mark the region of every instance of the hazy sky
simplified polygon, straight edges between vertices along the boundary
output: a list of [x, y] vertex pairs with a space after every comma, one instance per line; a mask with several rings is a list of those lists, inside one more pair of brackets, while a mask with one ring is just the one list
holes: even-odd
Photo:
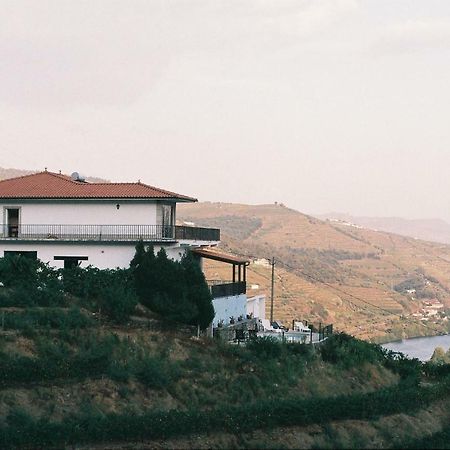
[[204, 200], [255, 203], [281, 202], [304, 212], [340, 211], [363, 215], [450, 218], [450, 0], [168, 0], [0, 1], [0, 167], [77, 171], [118, 181], [142, 181]]

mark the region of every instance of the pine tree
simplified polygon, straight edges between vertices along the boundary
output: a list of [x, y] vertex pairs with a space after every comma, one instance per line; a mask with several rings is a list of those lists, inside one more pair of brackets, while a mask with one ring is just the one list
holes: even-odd
[[183, 269], [189, 303], [195, 306], [198, 312], [194, 320], [195, 321], [190, 323], [194, 325], [199, 325], [202, 330], [207, 328], [214, 318], [214, 308], [212, 304], [212, 297], [199, 263], [198, 259], [190, 252], [187, 252], [183, 257], [180, 264]]
[[141, 241], [136, 247], [136, 253], [130, 265], [135, 280], [136, 292], [142, 304], [154, 311], [171, 320], [193, 325], [199, 325], [203, 330], [210, 324], [214, 317], [214, 311], [211, 295], [198, 261], [191, 253], [187, 253], [180, 262], [169, 259], [165, 250], [161, 248], [155, 257], [153, 245], [146, 248]]

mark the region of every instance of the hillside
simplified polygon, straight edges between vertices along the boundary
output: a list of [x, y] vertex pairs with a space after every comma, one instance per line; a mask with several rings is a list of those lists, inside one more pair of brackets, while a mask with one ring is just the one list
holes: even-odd
[[353, 216], [348, 214], [338, 213], [327, 213], [329, 214], [318, 215], [314, 216], [322, 220], [339, 221], [349, 223], [369, 229], [382, 231], [434, 242], [450, 244], [450, 224], [440, 219], [405, 219], [397, 217], [375, 217]]
[[115, 325], [100, 314], [92, 315], [90, 311], [95, 305], [74, 297], [68, 298], [71, 306], [3, 307], [19, 298], [20, 294], [0, 288], [0, 311], [4, 318], [0, 336], [0, 448], [5, 449], [67, 448], [90, 449], [206, 448], [404, 448], [406, 444], [414, 444], [430, 434], [440, 440], [441, 433], [448, 433], [448, 412], [450, 391], [444, 377], [430, 366], [383, 354], [378, 347], [341, 335], [332, 336], [320, 349], [301, 344], [283, 344], [265, 340], [252, 341], [245, 347], [192, 337], [193, 330], [162, 321], [141, 306], [125, 325]]
[[[274, 310], [274, 317], [289, 325], [294, 318], [320, 323], [333, 323], [340, 329], [362, 338], [377, 340], [390, 340], [403, 336], [429, 335], [448, 329], [447, 312], [450, 308], [450, 246], [424, 241], [393, 234], [365, 229], [336, 222], [322, 221], [279, 204], [265, 205], [246, 205], [205, 202], [207, 203], [179, 205], [178, 218], [198, 225], [218, 227], [222, 229], [222, 247], [236, 253], [255, 258], [277, 258]], [[251, 263], [248, 280], [250, 289], [249, 293], [270, 292], [270, 267]], [[229, 268], [209, 263], [205, 265], [208, 279], [229, 279]], [[439, 309], [436, 314], [432, 301]]]
[[[37, 170], [24, 170], [9, 168], [4, 168], [0, 167], [0, 180], [1, 180], [28, 175], [38, 172], [40, 172]], [[105, 180], [101, 178], [88, 176], [86, 179], [89, 182], [109, 182], [109, 180]]]
[[228, 342], [199, 333], [202, 318], [212, 303], [199, 265], [189, 256], [180, 262], [173, 261], [160, 251], [156, 257], [140, 243], [129, 269], [98, 269], [94, 267], [55, 269], [37, 260], [16, 256], [0, 258], [0, 445], [1, 449], [260, 448], [412, 448], [422, 445], [424, 437], [439, 444], [450, 432], [448, 425], [450, 394], [448, 354], [441, 350], [435, 360], [427, 363], [409, 359], [343, 333], [335, 333], [317, 345], [284, 342], [268, 337], [255, 337], [243, 342]]

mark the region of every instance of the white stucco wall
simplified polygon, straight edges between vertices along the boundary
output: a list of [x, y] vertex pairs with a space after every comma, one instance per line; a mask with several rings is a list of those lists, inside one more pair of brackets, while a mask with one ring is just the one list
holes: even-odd
[[253, 317], [263, 319], [265, 319], [265, 302], [266, 298], [265, 295], [259, 295], [257, 296], [251, 297], [247, 299], [247, 306], [246, 308], [247, 314], [253, 314]]
[[[31, 242], [23, 243], [19, 241], [13, 242], [0, 242], [0, 257], [4, 257], [4, 251], [37, 251], [38, 258], [56, 268], [62, 268], [64, 264], [63, 261], [55, 261], [53, 256], [88, 256], [88, 261], [81, 261], [81, 266], [86, 267], [92, 265], [101, 269], [112, 268], [127, 268], [135, 253], [135, 243], [119, 244], [91, 244], [49, 243], [43, 244]], [[177, 245], [164, 246], [169, 257], [173, 259], [179, 260], [186, 250], [186, 247], [181, 247]], [[155, 246], [155, 253], [162, 247], [160, 246]]]
[[[60, 224], [67, 225], [82, 224], [127, 225], [131, 224], [136, 225], [146, 225], [157, 224], [157, 203], [124, 201], [91, 201], [87, 200], [82, 202], [56, 202], [50, 203], [42, 202], [38, 203], [14, 202], [2, 203], [2, 223], [6, 223], [5, 211], [5, 207], [20, 207], [20, 220], [21, 224]], [[120, 205], [118, 210], [116, 204]]]
[[229, 323], [230, 317], [234, 317], [236, 321], [238, 317], [241, 316], [245, 317], [247, 312], [246, 306], [247, 302], [247, 298], [246, 294], [242, 294], [234, 296], [222, 297], [213, 299], [213, 304], [215, 312], [215, 316], [213, 320], [213, 326], [217, 326], [218, 322], [222, 319], [226, 325]]

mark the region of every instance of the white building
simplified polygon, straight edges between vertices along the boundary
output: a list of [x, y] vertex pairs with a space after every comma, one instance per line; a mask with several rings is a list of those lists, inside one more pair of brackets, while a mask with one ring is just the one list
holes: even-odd
[[213, 327], [216, 327], [220, 322], [227, 326], [233, 319], [236, 321], [240, 318], [245, 319], [249, 314], [253, 317], [265, 318], [265, 296], [261, 295], [248, 298], [246, 293], [247, 289], [247, 268], [250, 263], [248, 259], [224, 253], [208, 247], [194, 249], [193, 253], [201, 258], [210, 259], [231, 265], [231, 277], [227, 282], [214, 283], [210, 285], [211, 292], [213, 297], [213, 304], [215, 311], [215, 317], [213, 321]]
[[[178, 259], [190, 248], [197, 257], [215, 259], [232, 265], [233, 271], [231, 281], [210, 286], [216, 315], [214, 325], [221, 321], [228, 323], [229, 319], [247, 315], [246, 270], [248, 260], [210, 250], [220, 242], [220, 230], [216, 229], [176, 225], [176, 204], [182, 202], [195, 202], [197, 199], [139, 183], [88, 183], [76, 173], [70, 176], [45, 171], [39, 173], [0, 181], [0, 204], [3, 221], [0, 227], [0, 257], [10, 254], [20, 254], [39, 259], [55, 267], [92, 266], [100, 268], [127, 268], [134, 255], [136, 243], [141, 240], [147, 245], [152, 244], [157, 252], [163, 246], [170, 258]], [[251, 301], [251, 309], [253, 313], [264, 310], [263, 299]]]
[[0, 228], [0, 256], [11, 254], [23, 254], [41, 259], [55, 267], [68, 267], [78, 264], [84, 266], [91, 265], [102, 268], [128, 267], [134, 255], [136, 243], [141, 239], [146, 244], [153, 244], [156, 251], [163, 246], [171, 258], [179, 258], [187, 248], [216, 245], [220, 242], [220, 230], [216, 229], [176, 226], [176, 204], [180, 202], [195, 202], [196, 199], [140, 183], [88, 183], [76, 173], [70, 176], [45, 171], [39, 173], [0, 181], [0, 201], [3, 224]]

